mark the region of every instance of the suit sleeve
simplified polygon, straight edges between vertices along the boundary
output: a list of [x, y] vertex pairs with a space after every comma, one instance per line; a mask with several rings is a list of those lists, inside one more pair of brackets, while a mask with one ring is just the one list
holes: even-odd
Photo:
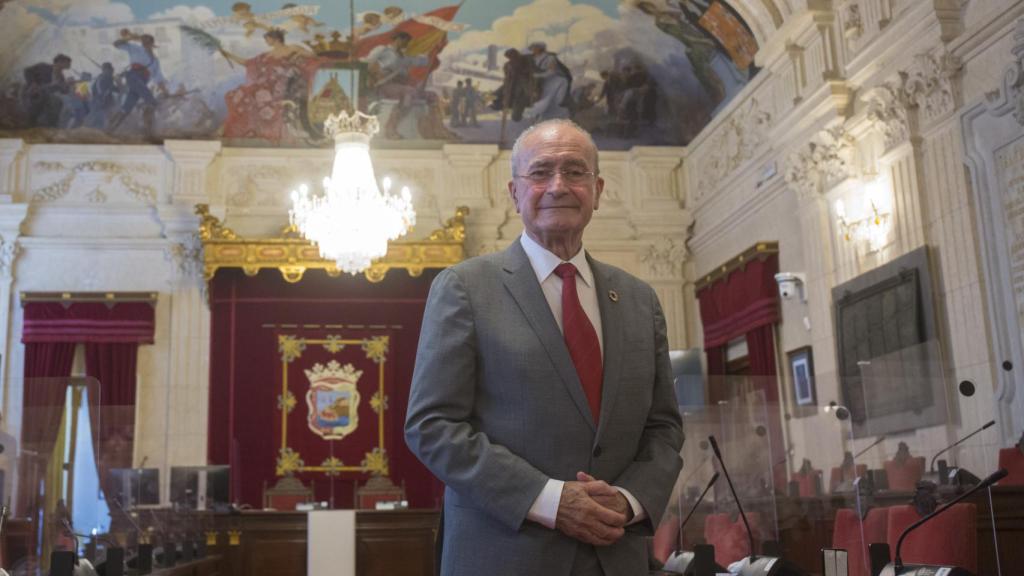
[[433, 281], [426, 305], [413, 376], [405, 428], [406, 442], [411, 451], [446, 485], [512, 530], [518, 530], [526, 518], [531, 505], [546, 484], [548, 477], [505, 447], [494, 443], [473, 425], [476, 384], [479, 377], [477, 342], [471, 301], [462, 280], [454, 270], [446, 269]]
[[654, 361], [656, 366], [651, 406], [634, 460], [613, 483], [629, 491], [642, 505], [648, 517], [644, 527], [650, 530], [657, 526], [666, 507], [682, 465], [680, 452], [684, 439], [679, 411], [673, 384], [673, 379], [669, 357], [665, 318], [656, 294], [650, 289], [652, 303], [655, 337]]

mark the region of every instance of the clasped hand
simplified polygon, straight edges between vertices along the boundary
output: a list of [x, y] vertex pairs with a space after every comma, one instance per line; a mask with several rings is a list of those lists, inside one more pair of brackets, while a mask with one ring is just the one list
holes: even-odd
[[624, 527], [632, 516], [632, 510], [628, 502], [618, 489], [583, 472], [577, 472], [577, 481], [569, 481], [564, 483], [556, 519], [556, 528], [567, 535], [583, 542], [597, 546], [607, 546], [616, 542], [624, 535]]

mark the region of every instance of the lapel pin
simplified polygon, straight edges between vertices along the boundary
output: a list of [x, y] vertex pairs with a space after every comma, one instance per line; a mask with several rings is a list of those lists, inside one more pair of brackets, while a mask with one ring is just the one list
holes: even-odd
[[609, 299], [613, 302], [618, 302], [619, 298], [619, 297], [618, 293], [614, 290], [609, 290], [608, 295]]

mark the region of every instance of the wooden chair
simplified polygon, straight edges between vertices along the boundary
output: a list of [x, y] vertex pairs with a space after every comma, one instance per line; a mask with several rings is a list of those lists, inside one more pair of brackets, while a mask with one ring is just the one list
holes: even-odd
[[354, 497], [355, 509], [375, 509], [378, 502], [389, 502], [402, 501], [406, 500], [406, 495], [404, 483], [400, 486], [396, 486], [388, 477], [380, 476], [374, 476], [369, 479], [366, 484], [362, 486], [356, 485]]
[[263, 509], [286, 510], [295, 510], [297, 505], [314, 501], [314, 486], [306, 487], [299, 479], [292, 476], [286, 476], [279, 479], [273, 487], [268, 488], [265, 481], [263, 487]]

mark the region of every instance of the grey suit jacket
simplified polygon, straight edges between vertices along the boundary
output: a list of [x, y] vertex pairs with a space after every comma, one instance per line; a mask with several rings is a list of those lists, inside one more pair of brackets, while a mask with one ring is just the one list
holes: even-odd
[[525, 519], [529, 509], [549, 478], [573, 481], [578, 470], [628, 490], [646, 509], [650, 519], [629, 527], [625, 536], [613, 545], [596, 549], [606, 576], [647, 574], [645, 535], [650, 534], [662, 515], [682, 463], [679, 453], [684, 437], [673, 388], [663, 314], [653, 288], [623, 271], [588, 258], [594, 272], [603, 329], [604, 369], [600, 423], [595, 425], [570, 355], [526, 255], [518, 240], [503, 252], [471, 259], [438, 274], [431, 288], [423, 320], [405, 427], [407, 445], [446, 486], [442, 573], [446, 575], [569, 575], [579, 541]]

